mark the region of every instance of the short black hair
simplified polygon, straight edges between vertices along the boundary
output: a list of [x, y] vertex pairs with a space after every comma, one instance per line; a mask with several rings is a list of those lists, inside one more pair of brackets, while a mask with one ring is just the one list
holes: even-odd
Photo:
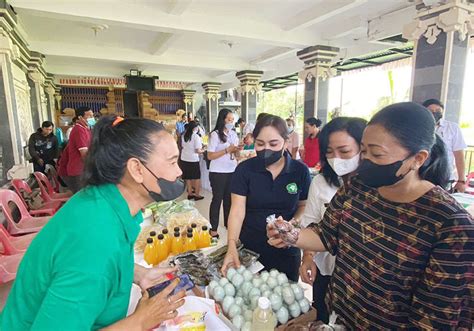
[[318, 128], [321, 127], [322, 123], [322, 121], [321, 120], [314, 117], [310, 117], [305, 120], [306, 123], [310, 125], [315, 126]]
[[246, 122], [242, 117], [240, 118], [239, 118], [236, 124], [236, 125], [240, 125], [242, 123], [246, 123]]
[[437, 99], [429, 99], [425, 101], [424, 101], [422, 105], [427, 108], [428, 107], [431, 105], [435, 105], [439, 106], [444, 109], [444, 105]]
[[54, 127], [54, 123], [50, 121], [44, 121], [41, 126], [43, 128], [47, 128]]
[[276, 129], [284, 140], [288, 140], [288, 131], [286, 123], [287, 122], [280, 117], [275, 115], [266, 114], [268, 115], [262, 117], [259, 121], [257, 121], [255, 128], [253, 132], [253, 136], [256, 140], [261, 130], [265, 127], [270, 126]]
[[136, 158], [145, 164], [154, 149], [153, 135], [165, 130], [163, 125], [152, 120], [140, 118], [132, 118], [126, 119], [114, 125], [117, 116], [103, 116], [97, 123], [94, 128], [91, 146], [87, 155], [83, 179], [86, 185], [100, 185], [110, 183], [115, 184], [119, 183], [125, 173], [127, 161], [131, 158]]
[[76, 117], [80, 117], [84, 116], [85, 112], [90, 111], [91, 111], [91, 108], [86, 106], [82, 106], [80, 107], [76, 109], [75, 108], [75, 113]]
[[256, 122], [260, 121], [260, 120], [266, 116], [269, 116], [270, 114], [263, 112], [261, 114], [260, 112], [256, 119]]

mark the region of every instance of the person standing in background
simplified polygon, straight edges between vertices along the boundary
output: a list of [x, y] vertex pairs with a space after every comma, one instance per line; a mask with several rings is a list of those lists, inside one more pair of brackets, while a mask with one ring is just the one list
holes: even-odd
[[212, 200], [210, 206], [210, 222], [212, 227], [211, 234], [214, 237], [218, 237], [217, 229], [219, 224], [220, 207], [223, 203], [224, 215], [224, 224], [226, 228], [231, 207], [231, 180], [238, 163], [235, 157], [239, 155], [240, 150], [238, 137], [234, 129], [234, 116], [231, 110], [225, 108], [220, 110], [214, 130], [210, 134], [207, 151], [210, 162], [209, 173], [209, 177], [212, 190]]
[[64, 150], [68, 153], [67, 159], [66, 172], [66, 176], [63, 178], [69, 189], [74, 193], [78, 192], [82, 187], [81, 178], [84, 168], [84, 161], [87, 155], [91, 140], [91, 127], [95, 125], [95, 120], [93, 112], [89, 107], [84, 106], [74, 110], [77, 118], [76, 123], [71, 132], [68, 144], [68, 148]]
[[34, 168], [34, 171], [45, 173], [45, 168], [47, 164], [55, 166], [55, 162], [54, 159], [58, 158], [59, 150], [59, 146], [58, 141], [56, 137], [53, 133], [54, 125], [51, 121], [46, 121], [41, 124], [43, 125], [37, 131], [30, 136], [28, 145], [28, 149], [31, 156]]
[[185, 133], [182, 136], [182, 142], [181, 140], [182, 149], [180, 159], [180, 166], [183, 172], [182, 179], [186, 181], [187, 192], [188, 196], [187, 195], [188, 200], [193, 199], [197, 201], [204, 199], [204, 197], [200, 195], [201, 183], [201, 175], [199, 161], [199, 154], [202, 154], [202, 138], [198, 135], [199, 129], [197, 124], [195, 121], [191, 121], [187, 124]]
[[76, 115], [72, 120], [71, 125], [66, 132], [65, 137], [65, 142], [67, 143], [69, 140], [71, 132], [73, 128], [76, 123], [77, 119]]
[[316, 118], [312, 117], [305, 120], [305, 127], [304, 129], [306, 134], [308, 135], [304, 143], [304, 150], [302, 155], [304, 162], [308, 167], [313, 168], [319, 163], [320, 159], [320, 152], [318, 134], [319, 136], [320, 129], [322, 122]]
[[292, 159], [296, 160], [300, 159], [299, 152], [298, 153], [299, 147], [299, 136], [297, 132], [295, 130], [295, 123], [293, 119], [290, 118], [286, 119], [286, 120], [288, 131], [288, 150], [292, 158]]
[[436, 132], [442, 139], [446, 145], [448, 154], [448, 158], [451, 172], [451, 180], [454, 184], [453, 189], [459, 192], [465, 192], [466, 186], [464, 151], [467, 147], [463, 137], [462, 133], [458, 124], [447, 120], [443, 119], [444, 111], [444, 106], [439, 100], [433, 99], [424, 101], [423, 106], [429, 109], [435, 118], [436, 126]]

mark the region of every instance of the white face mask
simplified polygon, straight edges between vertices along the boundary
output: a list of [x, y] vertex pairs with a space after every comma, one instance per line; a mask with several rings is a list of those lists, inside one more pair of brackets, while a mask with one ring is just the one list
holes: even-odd
[[288, 126], [288, 133], [292, 133], [294, 130], [295, 129], [291, 126]]
[[350, 159], [332, 158], [328, 159], [328, 162], [331, 167], [338, 176], [343, 176], [350, 173], [355, 171], [358, 168], [360, 160], [360, 153], [359, 153]]

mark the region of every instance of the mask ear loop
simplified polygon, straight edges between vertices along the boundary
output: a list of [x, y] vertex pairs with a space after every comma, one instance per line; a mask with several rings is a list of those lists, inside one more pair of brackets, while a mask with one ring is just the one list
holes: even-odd
[[[404, 178], [405, 178], [406, 175], [409, 175], [407, 174], [414, 170], [411, 166], [408, 171], [404, 174], [400, 176], [399, 175], [400, 180]], [[403, 167], [403, 163], [410, 158], [414, 156], [415, 155], [409, 155], [409, 156], [402, 160], [402, 165]]]

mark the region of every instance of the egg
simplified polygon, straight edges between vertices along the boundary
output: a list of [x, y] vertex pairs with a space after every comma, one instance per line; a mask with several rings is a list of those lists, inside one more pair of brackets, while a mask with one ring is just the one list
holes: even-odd
[[263, 283], [260, 287], [261, 288], [259, 288], [262, 293], [266, 291], [269, 291], [270, 289], [270, 288], [267, 284]]
[[269, 273], [271, 277], [275, 277], [275, 278], [279, 275], [279, 271], [275, 269], [271, 269]]
[[252, 283], [247, 281], [248, 282], [244, 282], [241, 287], [242, 292], [243, 296], [248, 296], [249, 291], [253, 288], [253, 287]]
[[244, 274], [242, 273], [246, 270], [245, 266], [241, 265], [237, 270], [237, 272], [240, 274]]
[[290, 305], [294, 303], [295, 299], [294, 294], [290, 286], [284, 286], [282, 290], [282, 297], [284, 302], [288, 305]]
[[277, 311], [281, 308], [283, 303], [282, 300], [281, 296], [275, 293], [272, 293], [269, 298], [271, 304], [272, 310]]
[[220, 286], [218, 286], [214, 288], [213, 293], [213, 297], [216, 301], [220, 302], [224, 299], [225, 295], [225, 289]]
[[256, 287], [252, 288], [249, 292], [248, 296], [251, 297], [255, 296], [259, 296], [261, 295], [261, 291], [257, 288]]
[[259, 278], [253, 278], [252, 282], [253, 286], [259, 288], [261, 286], [262, 282], [263, 281]]
[[241, 288], [240, 287], [238, 291], [237, 289], [236, 296], [237, 297], [243, 297], [243, 292]]
[[248, 309], [245, 309], [243, 313], [243, 314], [245, 321], [247, 321], [251, 322], [253, 317], [253, 313], [252, 310]]
[[235, 274], [232, 279], [232, 284], [237, 288], [238, 288], [242, 285], [244, 281], [244, 277], [240, 274]]
[[302, 298], [304, 299], [299, 302], [299, 305], [302, 313], [304, 313], [308, 312], [310, 308], [310, 304], [308, 300], [306, 298]]
[[270, 288], [270, 289], [274, 289], [278, 284], [277, 280], [276, 279], [276, 278], [270, 276], [267, 280], [266, 282], [267, 284]]
[[250, 299], [250, 308], [253, 310], [257, 307], [258, 303], [259, 296], [252, 296]]
[[[232, 304], [229, 309], [228, 314], [230, 318], [233, 318], [239, 315], [241, 315], [242, 311], [241, 307], [239, 305], [233, 304]], [[298, 308], [299, 310], [299, 306], [298, 304]]]
[[253, 279], [253, 275], [251, 271], [249, 270], [245, 270], [242, 275], [243, 275], [245, 281], [251, 281]]
[[301, 313], [301, 311], [300, 306], [298, 302], [293, 302], [290, 306], [289, 304], [289, 309], [290, 315], [294, 318], [298, 317]]
[[242, 307], [244, 304], [244, 299], [241, 297], [236, 297], [234, 301], [234, 304], [238, 305]]
[[304, 297], [304, 292], [302, 288], [297, 284], [291, 284], [290, 286], [294, 294], [296, 300], [299, 301], [303, 299]]
[[225, 313], [229, 313], [228, 312], [232, 304], [234, 304], [234, 300], [236, 300], [231, 296], [225, 296], [222, 302], [222, 307]]
[[276, 315], [277, 319], [280, 324], [285, 324], [288, 322], [289, 316], [289, 312], [287, 308], [283, 306], [276, 312]]
[[242, 315], [237, 315], [232, 318], [232, 323], [238, 330], [242, 329], [242, 327], [245, 321]]
[[268, 271], [264, 271], [260, 273], [260, 278], [265, 282], [266, 282], [270, 275]]
[[272, 293], [270, 290], [265, 290], [267, 291], [262, 292], [262, 296], [267, 297], [265, 298], [269, 298]]
[[238, 272], [233, 268], [232, 267], [228, 269], [226, 274], [226, 278], [230, 281], [232, 280], [232, 277]]
[[231, 284], [229, 283], [225, 285], [224, 288], [226, 296], [230, 296], [234, 297], [236, 292], [235, 287]]
[[277, 285], [274, 289], [273, 287], [273, 293], [277, 294], [281, 296], [282, 296], [282, 287], [278, 285], [278, 287]]
[[286, 274], [282, 273], [280, 273], [277, 277], [277, 281], [279, 285], [284, 285], [288, 283], [288, 279]]
[[246, 321], [243, 325], [241, 329], [241, 331], [251, 331], [251, 327], [252, 325], [251, 321]]
[[222, 278], [219, 280], [219, 284], [222, 288], [223, 287], [230, 282], [229, 281], [227, 278]]
[[209, 283], [208, 288], [209, 294], [212, 294], [212, 292], [215, 287], [219, 286], [219, 283], [217, 281], [213, 280]]

